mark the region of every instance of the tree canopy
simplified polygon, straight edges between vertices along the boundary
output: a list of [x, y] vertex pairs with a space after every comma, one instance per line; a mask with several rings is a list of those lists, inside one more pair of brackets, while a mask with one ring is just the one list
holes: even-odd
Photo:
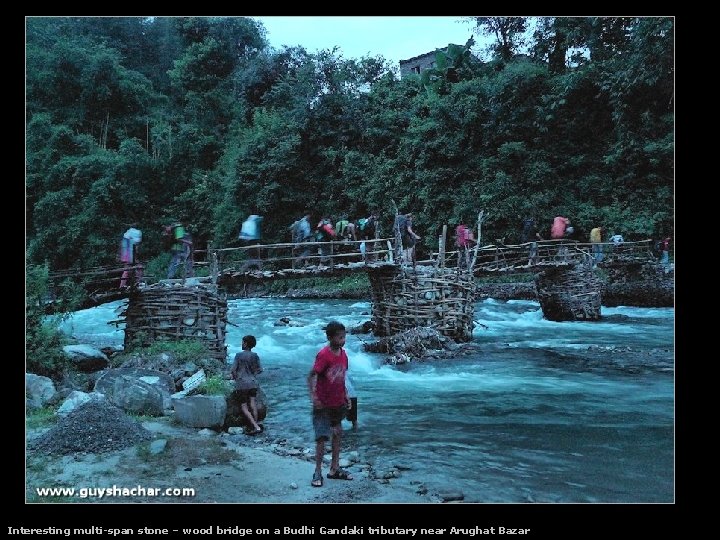
[[114, 261], [119, 237], [131, 221], [144, 231], [143, 252], [147, 258], [162, 253], [161, 228], [171, 219], [183, 220], [193, 230], [196, 243], [233, 244], [243, 219], [252, 213], [264, 215], [263, 242], [286, 241], [288, 225], [303, 214], [361, 217], [376, 209], [388, 228], [392, 222], [393, 200], [402, 211], [412, 211], [426, 247], [432, 246], [442, 225], [472, 220], [481, 208], [489, 216], [484, 229], [489, 238], [518, 240], [523, 217], [534, 217], [546, 230], [556, 214], [570, 217], [580, 236], [599, 224], [630, 239], [672, 234], [674, 214], [674, 20], [670, 18], [476, 18], [478, 34], [493, 37], [492, 56], [483, 62], [470, 53], [472, 42], [444, 47], [432, 72], [400, 78], [382, 57], [344, 58], [336, 49], [310, 54], [301, 47], [272, 49], [261, 24], [249, 18], [28, 17], [26, 59], [27, 236], [28, 261], [53, 269], [85, 268]]

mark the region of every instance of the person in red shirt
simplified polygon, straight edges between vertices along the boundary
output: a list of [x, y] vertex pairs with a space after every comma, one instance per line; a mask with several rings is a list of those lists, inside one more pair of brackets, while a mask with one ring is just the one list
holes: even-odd
[[346, 330], [343, 324], [332, 320], [325, 329], [329, 344], [318, 351], [313, 367], [306, 378], [313, 407], [313, 424], [316, 442], [315, 469], [311, 484], [314, 488], [323, 486], [322, 466], [325, 449], [325, 441], [331, 438], [331, 460], [328, 478], [332, 479], [353, 480], [352, 474], [339, 467], [339, 459], [342, 429], [341, 422], [351, 405], [347, 395], [345, 384], [345, 373], [348, 368], [348, 356], [343, 348], [346, 338]]
[[571, 222], [568, 218], [560, 216], [556, 216], [553, 221], [553, 225], [551, 227], [551, 239], [563, 239], [566, 235], [566, 231]]
[[473, 231], [468, 226], [461, 222], [456, 228], [456, 246], [458, 249], [458, 267], [465, 269], [470, 269], [471, 260], [470, 255], [470, 248], [477, 243], [474, 237]]
[[[316, 242], [329, 242], [334, 240], [338, 237], [336, 231], [333, 229], [331, 221], [328, 217], [323, 217], [318, 224], [316, 228]], [[319, 265], [329, 264], [329, 260], [327, 257], [329, 250], [328, 246], [324, 244], [320, 244], [319, 247], [320, 261]]]
[[[556, 216], [551, 227], [551, 239], [559, 240], [567, 237], [574, 232], [573, 228], [569, 226], [571, 225], [570, 219], [562, 216]], [[564, 245], [560, 245], [558, 249], [558, 255], [563, 261], [567, 256], [567, 247]]]
[[671, 237], [667, 237], [661, 241], [661, 264], [666, 268], [666, 274], [669, 267], [669, 244], [671, 240]]

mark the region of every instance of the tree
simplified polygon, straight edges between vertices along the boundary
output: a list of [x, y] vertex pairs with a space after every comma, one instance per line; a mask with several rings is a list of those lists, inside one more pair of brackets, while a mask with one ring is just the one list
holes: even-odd
[[590, 29], [590, 20], [586, 18], [556, 17], [540, 17], [535, 19], [534, 44], [531, 51], [534, 58], [548, 63], [548, 68], [551, 73], [561, 74], [566, 72], [568, 58], [568, 52], [571, 47], [586, 48]]
[[490, 49], [496, 57], [506, 62], [512, 59], [524, 42], [523, 34], [527, 28], [527, 19], [523, 17], [475, 17], [477, 32], [495, 37], [495, 43], [490, 46]]
[[479, 67], [479, 63], [471, 53], [471, 47], [475, 44], [474, 39], [470, 38], [464, 46], [449, 44], [446, 51], [437, 50], [435, 54], [435, 66], [424, 70], [421, 75], [421, 82], [428, 91], [448, 93], [450, 84], [469, 79], [477, 74]]
[[[264, 215], [264, 242], [286, 240], [287, 226], [308, 209], [318, 214], [361, 216], [377, 209], [386, 223], [393, 218], [393, 199], [403, 211], [414, 211], [429, 247], [443, 223], [471, 219], [481, 207], [489, 215], [484, 227], [489, 238], [513, 238], [524, 214], [535, 214], [540, 224], [558, 213], [570, 215], [579, 232], [601, 222], [609, 228], [622, 225], [626, 238], [672, 228], [674, 153], [674, 26], [672, 18], [474, 18], [479, 31], [494, 35], [495, 61], [482, 64], [469, 55], [472, 42], [437, 53], [436, 66], [421, 77], [396, 78], [382, 58], [347, 59], [333, 49], [311, 54], [300, 47], [268, 49], [261, 25], [243, 18], [139, 18], [134, 21], [62, 18], [28, 20], [27, 67], [27, 226], [29, 262], [57, 270], [113, 263], [118, 236], [132, 219], [144, 230], [143, 253], [161, 254], [160, 225], [171, 217], [196, 226], [195, 237], [224, 247], [235, 240], [240, 223], [250, 212]], [[519, 55], [527, 27], [535, 30], [527, 44], [532, 57]], [[141, 45], [156, 40], [157, 50], [143, 51]]]

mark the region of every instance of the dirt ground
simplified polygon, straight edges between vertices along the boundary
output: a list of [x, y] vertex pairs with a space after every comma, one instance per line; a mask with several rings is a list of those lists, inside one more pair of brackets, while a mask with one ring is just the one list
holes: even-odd
[[[200, 431], [172, 424], [166, 417], [142, 423], [158, 439], [168, 440], [165, 449], [157, 454], [151, 454], [148, 442], [117, 451], [56, 456], [33, 451], [28, 451], [26, 466], [26, 501], [30, 503], [60, 502], [65, 503], [136, 503], [140, 502], [179, 503], [418, 503], [436, 502], [425, 491], [418, 481], [407, 478], [388, 480], [372, 479], [368, 467], [354, 466], [350, 469], [354, 477], [352, 481], [324, 479], [324, 487], [316, 488], [310, 485], [314, 466], [311, 455], [279, 455], [259, 437], [248, 441], [246, 436], [211, 433], [203, 435]], [[194, 496], [172, 496], [149, 494], [148, 487], [160, 492], [168, 488], [194, 488]], [[102, 487], [108, 490], [114, 487], [131, 489], [141, 487], [145, 489], [145, 495], [110, 496], [106, 490], [100, 497]], [[39, 495], [36, 488], [63, 488], [75, 488], [74, 496]], [[28, 430], [28, 440], [41, 436], [44, 430]], [[328, 474], [326, 464], [322, 473]]]

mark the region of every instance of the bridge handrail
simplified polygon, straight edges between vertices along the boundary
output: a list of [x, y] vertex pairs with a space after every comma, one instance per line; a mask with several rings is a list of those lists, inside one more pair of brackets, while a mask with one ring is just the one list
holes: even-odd
[[[260, 269], [265, 265], [271, 265], [268, 270], [280, 270], [284, 268], [272, 268], [272, 265], [280, 266], [288, 261], [292, 262], [291, 269], [296, 269], [296, 263], [304, 262], [313, 264], [317, 260], [319, 265], [327, 265], [332, 268], [339, 264], [352, 263], [354, 258], [358, 263], [363, 256], [363, 252], [358, 249], [364, 242], [364, 261], [372, 262], [387, 254], [389, 260], [393, 260], [393, 254], [390, 239], [382, 238], [364, 240], [337, 240], [323, 241], [289, 242], [273, 244], [255, 244], [239, 246], [213, 248], [209, 245], [208, 252], [212, 275], [216, 277], [223, 273], [228, 272], [248, 271], [249, 267], [256, 266]], [[227, 256], [232, 253], [247, 254], [245, 258], [238, 260], [227, 260]], [[338, 251], [344, 248], [347, 251]]]
[[[648, 247], [652, 244], [652, 240], [628, 241], [618, 244], [612, 242], [594, 243], [563, 239], [549, 239], [545, 240], [540, 240], [533, 242], [529, 242], [518, 244], [488, 244], [478, 248], [479, 251], [488, 251], [493, 252], [504, 249], [511, 250], [526, 250], [534, 244], [537, 244], [537, 247], [548, 246], [556, 246], [561, 245], [574, 246], [580, 248], [590, 247], [597, 245], [615, 247]], [[460, 250], [445, 250], [446, 254], [458, 253]], [[432, 252], [432, 255], [437, 255], [439, 252]]]
[[[241, 261], [232, 261], [228, 264], [236, 263], [241, 265], [250, 262], [254, 262], [258, 261], [264, 263], [268, 263], [288, 261], [292, 261], [301, 258], [300, 255], [293, 256], [265, 258], [252, 258]], [[362, 255], [358, 252], [351, 253], [339, 253], [323, 255], [320, 255], [316, 253], [308, 255], [302, 258], [322, 258], [323, 260], [328, 259], [336, 260], [357, 258]], [[383, 250], [373, 251], [366, 251], [366, 254], [375, 254], [388, 253], [387, 249]]]
[[48, 273], [48, 279], [57, 279], [67, 277], [76, 277], [106, 274], [117, 273], [143, 268], [144, 265], [136, 264], [134, 265], [130, 265], [118, 267], [118, 266], [97, 267], [97, 269], [92, 271], [76, 272], [71, 270], [67, 270]]
[[385, 242], [393, 240], [392, 238], [378, 238], [380, 239], [360, 240], [336, 240], [319, 242], [321, 241], [311, 241], [294, 243], [260, 244], [255, 244], [251, 245], [221, 248], [212, 248], [211, 251], [224, 252], [237, 251], [262, 248], [271, 249], [290, 248], [320, 246], [357, 244], [358, 246], [363, 243], [372, 243]]
[[634, 247], [649, 246], [653, 243], [651, 239], [636, 241], [628, 241], [618, 244], [611, 242], [592, 243], [590, 242], [582, 242], [570, 239], [543, 239], [533, 242], [529, 242], [518, 244], [490, 244], [480, 247], [479, 250], [488, 250], [508, 248], [527, 248], [536, 243], [538, 246], [549, 245], [574, 245], [578, 247], [590, 247], [594, 245], [598, 245], [618, 247], [623, 246]]

